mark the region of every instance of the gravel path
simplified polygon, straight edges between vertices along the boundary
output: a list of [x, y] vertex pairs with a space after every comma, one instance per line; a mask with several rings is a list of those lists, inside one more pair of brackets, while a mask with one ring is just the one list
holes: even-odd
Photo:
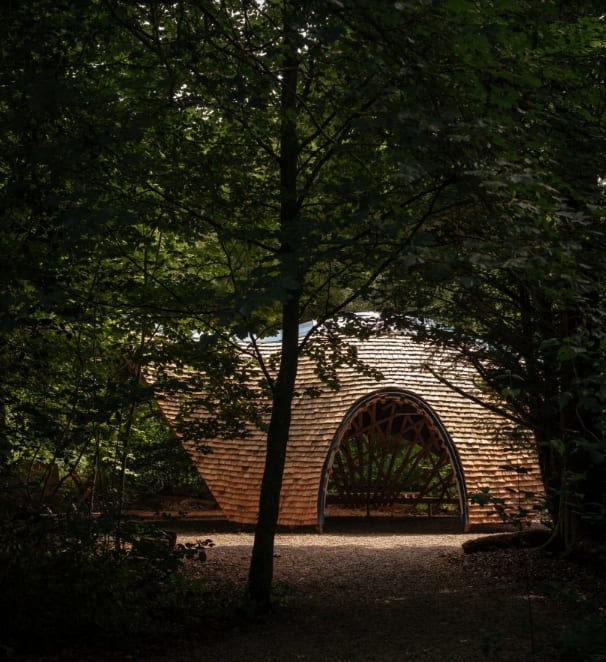
[[[559, 658], [554, 641], [554, 618], [561, 618], [561, 606], [534, 591], [533, 583], [551, 578], [554, 567], [540, 560], [534, 550], [464, 555], [461, 544], [479, 534], [460, 534], [458, 522], [419, 519], [414, 521], [334, 523], [323, 533], [281, 533], [276, 536], [274, 580], [287, 600], [284, 609], [261, 624], [236, 623], [207, 642], [202, 632], [200, 645], [174, 650], [174, 658], [163, 655], [151, 660], [177, 659], [181, 660], [262, 661], [400, 662], [441, 660], [471, 662], [478, 660], [552, 661]], [[184, 543], [211, 537], [214, 543], [201, 572], [209, 578], [209, 589], [230, 582], [241, 588], [245, 585], [253, 539], [253, 534], [214, 530], [211, 524], [206, 531], [180, 534], [178, 541]]]

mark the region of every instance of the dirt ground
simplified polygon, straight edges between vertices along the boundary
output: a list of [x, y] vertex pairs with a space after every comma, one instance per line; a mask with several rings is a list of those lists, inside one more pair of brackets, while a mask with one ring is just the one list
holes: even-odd
[[[459, 519], [380, 517], [373, 518], [329, 516], [323, 534], [310, 530], [278, 533], [275, 540], [274, 577], [280, 609], [257, 623], [243, 617], [217, 618], [215, 609], [202, 619], [203, 627], [192, 636], [125, 652], [67, 652], [52, 662], [121, 662], [136, 660], [148, 662], [217, 660], [223, 662], [471, 662], [494, 659], [503, 662], [606, 661], [606, 654], [565, 656], [561, 637], [570, 639], [571, 624], [582, 623], [592, 593], [605, 584], [601, 572], [551, 557], [538, 549], [509, 549], [465, 555], [462, 544], [497, 531], [462, 533]], [[236, 598], [244, 592], [253, 541], [253, 531], [227, 523], [205, 504], [181, 501], [167, 509], [181, 518], [166, 525], [178, 532], [178, 545], [212, 539], [204, 564], [188, 562], [184, 570], [189, 576], [203, 578], [207, 595]], [[568, 586], [567, 597], [559, 590], [545, 590], [547, 586]], [[138, 515], [154, 516], [153, 511], [139, 511]]]
[[[276, 538], [274, 578], [283, 604], [278, 613], [257, 624], [238, 619], [225, 627], [209, 621], [209, 629], [195, 641], [171, 642], [169, 650], [140, 651], [129, 658], [158, 662], [166, 660], [219, 660], [223, 662], [316, 661], [346, 662], [471, 661], [483, 660], [552, 662], [561, 658], [560, 632], [581, 613], [579, 606], [600, 579], [580, 567], [551, 558], [538, 550], [507, 550], [465, 555], [461, 543], [478, 537], [479, 533], [461, 533], [458, 520], [419, 518], [411, 519], [383, 518], [375, 520], [336, 518], [328, 520], [325, 532], [280, 533]], [[244, 588], [254, 535], [215, 521], [199, 529], [192, 522], [179, 532], [178, 543], [194, 542], [208, 538], [214, 542], [204, 566], [191, 565], [186, 572], [207, 577], [207, 591], [219, 591], [230, 585], [235, 591]], [[564, 600], [560, 594], [546, 594], [541, 587], [548, 583], [579, 580], [586, 593]]]

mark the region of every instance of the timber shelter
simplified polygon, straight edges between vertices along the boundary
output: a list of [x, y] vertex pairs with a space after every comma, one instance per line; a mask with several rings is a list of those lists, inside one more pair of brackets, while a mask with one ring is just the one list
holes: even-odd
[[[358, 357], [370, 370], [361, 371], [345, 365], [337, 369], [340, 388], [336, 391], [319, 382], [313, 360], [304, 354], [300, 358], [283, 481], [278, 525], [290, 527], [316, 526], [321, 532], [330, 513], [366, 516], [457, 516], [465, 532], [475, 525], [502, 523], [500, 512], [529, 521], [535, 515], [544, 492], [530, 434], [525, 441], [513, 440], [511, 421], [482, 404], [486, 397], [478, 386], [479, 373], [455, 353], [414, 339], [410, 333], [384, 328], [362, 340], [344, 336], [340, 341], [354, 347]], [[226, 519], [240, 524], [256, 524], [265, 456], [266, 433], [252, 425], [241, 439], [214, 438], [202, 440], [209, 452], [201, 451], [198, 439], [180, 438]], [[159, 406], [172, 428], [179, 434], [179, 415], [183, 394], [164, 392], [158, 395]], [[280, 352], [279, 336], [258, 343], [265, 359]], [[208, 412], [195, 410], [189, 417], [208, 417]], [[487, 503], [473, 495], [491, 495]]]

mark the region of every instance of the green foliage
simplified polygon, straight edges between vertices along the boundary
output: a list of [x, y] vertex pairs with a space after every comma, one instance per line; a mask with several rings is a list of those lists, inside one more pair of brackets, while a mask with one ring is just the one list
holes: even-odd
[[498, 660], [506, 645], [507, 634], [503, 629], [493, 626], [487, 626], [482, 628], [480, 632], [481, 634], [479, 644], [485, 658]]
[[[416, 329], [422, 338], [456, 348], [479, 369], [487, 390], [486, 402], [534, 433], [548, 498], [548, 507], [564, 547], [586, 535], [602, 538], [605, 530], [594, 515], [604, 502], [604, 446], [604, 412], [606, 405], [604, 378], [604, 253], [606, 241], [603, 187], [599, 186], [606, 140], [604, 121], [603, 51], [598, 35], [603, 33], [603, 13], [598, 3], [551, 3], [532, 4], [496, 3], [475, 13], [471, 3], [456, 2], [452, 8], [467, 15], [468, 41], [458, 44], [460, 57], [470, 65], [459, 75], [475, 104], [477, 121], [466, 136], [473, 144], [486, 146], [468, 173], [469, 207], [435, 231], [432, 245], [416, 248], [413, 257], [421, 277], [412, 284], [408, 278], [400, 279], [396, 269], [387, 279], [385, 313]], [[411, 288], [416, 299], [405, 312], [403, 303], [411, 301]], [[440, 323], [424, 323], [429, 318]]]
[[132, 457], [129, 462], [129, 468], [131, 475], [129, 482], [129, 491], [138, 494], [158, 494], [164, 489], [172, 487], [186, 487], [203, 490], [204, 484], [200, 475], [181, 444], [168, 427], [156, 414], [142, 419], [133, 431], [133, 437], [130, 450]]
[[[600, 661], [605, 659], [606, 641], [605, 615], [606, 611], [606, 593], [603, 587], [591, 587], [588, 593], [588, 588], [579, 586], [575, 581], [565, 582], [555, 580], [542, 584], [539, 588], [540, 592], [554, 599], [560, 600], [563, 608], [569, 611], [571, 615], [571, 622], [557, 634], [557, 640], [561, 653], [561, 659], [566, 662], [580, 659]], [[602, 563], [606, 557], [602, 556]]]
[[[537, 495], [531, 492], [521, 490], [518, 483], [517, 488], [508, 488], [510, 498], [497, 497], [492, 494], [489, 487], [482, 488], [477, 492], [467, 494], [471, 502], [482, 506], [491, 505], [503, 523], [509, 524], [520, 530], [530, 525], [534, 519], [540, 518], [543, 524], [550, 524], [549, 520], [546, 514], [545, 504], [538, 500]], [[524, 466], [504, 465], [500, 469], [513, 472], [519, 476], [529, 471]]]
[[[297, 338], [298, 321], [315, 316], [319, 323], [369, 302], [382, 302], [387, 317], [434, 318], [442, 323], [419, 333], [457, 347], [476, 364], [492, 392], [506, 396], [507, 415], [536, 434], [552, 515], [558, 519], [562, 503], [603, 534], [605, 456], [604, 449], [604, 197], [598, 184], [604, 155], [603, 13], [599, 2], [483, 3], [455, 0], [438, 3], [360, 1], [345, 10], [340, 2], [157, 2], [36, 0], [5, 3], [1, 10], [0, 153], [0, 470], [5, 486], [20, 473], [30, 495], [47, 493], [30, 484], [34, 466], [47, 466], [42, 485], [58, 470], [58, 490], [80, 471], [88, 476], [89, 507], [121, 513], [133, 471], [148, 486], [155, 482], [143, 459], [162, 446], [159, 432], [141, 418], [154, 394], [140, 383], [148, 375], [160, 390], [178, 390], [186, 401], [179, 425], [183, 439], [201, 444], [218, 434], [238, 438], [250, 423], [265, 427], [277, 452], [272, 491], [277, 503], [298, 354], [305, 350], [316, 359], [321, 380], [335, 388], [337, 365], [363, 365], [341, 347], [319, 347]], [[275, 366], [265, 364], [255, 342], [282, 327], [283, 350]], [[195, 424], [187, 414], [200, 404], [213, 415]], [[179, 473], [181, 460], [174, 456], [155, 466]], [[198, 372], [197, 382], [184, 379], [190, 367]], [[263, 408], [268, 393], [273, 399], [271, 413]]]
[[586, 618], [565, 629], [558, 637], [558, 641], [561, 647], [563, 660], [572, 660], [584, 659], [599, 662], [606, 660], [606, 637], [604, 633], [606, 629], [604, 614], [606, 607], [606, 600], [603, 596], [591, 600], [590, 606], [588, 605], [585, 610], [592, 612]]
[[[179, 573], [185, 558], [203, 563], [210, 540], [170, 548], [160, 531], [137, 523], [122, 524], [118, 532], [110, 521], [49, 517], [34, 519], [3, 519], [0, 542], [3, 624], [2, 646], [19, 652], [57, 649], [64, 645], [135, 646], [140, 641], [168, 636], [192, 625], [191, 614], [204, 607], [202, 596], [203, 580], [187, 580]], [[117, 546], [116, 535], [120, 536]]]

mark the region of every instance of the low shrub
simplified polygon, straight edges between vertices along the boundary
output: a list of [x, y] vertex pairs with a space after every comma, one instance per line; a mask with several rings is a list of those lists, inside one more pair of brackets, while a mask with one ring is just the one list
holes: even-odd
[[108, 521], [38, 516], [22, 520], [16, 518], [4, 520], [0, 534], [0, 608], [3, 614], [0, 648], [5, 651], [46, 651], [69, 644], [81, 643], [90, 646], [115, 646], [134, 645], [142, 638], [173, 636], [191, 620], [190, 614], [203, 612], [204, 579], [190, 580], [178, 572], [185, 559], [205, 561], [205, 548], [213, 543], [207, 540], [194, 545], [177, 545], [160, 530], [134, 522], [113, 523]]

